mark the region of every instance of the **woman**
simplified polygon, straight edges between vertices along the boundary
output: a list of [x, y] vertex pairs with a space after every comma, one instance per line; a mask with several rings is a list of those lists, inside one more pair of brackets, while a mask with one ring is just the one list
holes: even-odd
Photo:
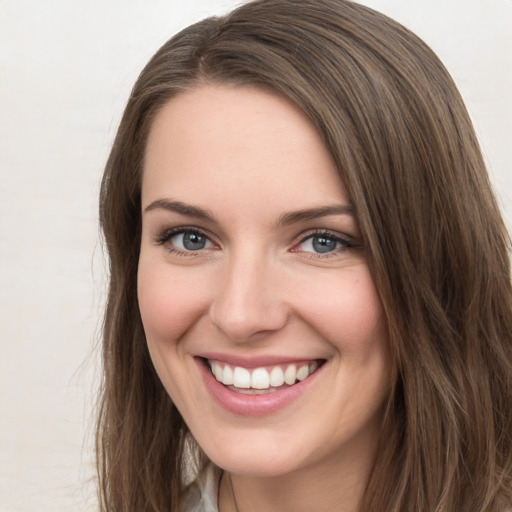
[[255, 0], [219, 19], [209, 19], [185, 29], [162, 47], [143, 70], [128, 102], [103, 178], [100, 214], [110, 260], [110, 288], [104, 328], [104, 390], [97, 437], [103, 510], [286, 511], [505, 511], [512, 501], [512, 309], [508, 237], [495, 202], [472, 126], [459, 94], [443, 66], [423, 42], [398, 24], [367, 8], [341, 0]]

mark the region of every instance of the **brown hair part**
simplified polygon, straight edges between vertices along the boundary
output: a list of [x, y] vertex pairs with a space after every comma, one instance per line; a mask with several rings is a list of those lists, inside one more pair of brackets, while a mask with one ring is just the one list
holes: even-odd
[[185, 29], [161, 47], [142, 72], [130, 96], [104, 173], [100, 201], [100, 219], [110, 260], [110, 283], [103, 335], [104, 383], [98, 427], [97, 445], [102, 511], [178, 511], [187, 475], [205, 461], [197, 449], [197, 464], [191, 470], [185, 453], [188, 430], [157, 377], [149, 357], [137, 303], [136, 281], [141, 225], [140, 191], [146, 141], [155, 114], [171, 97], [207, 82], [257, 87], [289, 99], [305, 112], [330, 150], [355, 206], [369, 265], [385, 309], [393, 354], [395, 383], [387, 407], [379, 449], [361, 506], [361, 511], [416, 512], [499, 512], [512, 502], [512, 294], [509, 257], [510, 241], [495, 201], [471, 122], [455, 85], [440, 61], [420, 39], [396, 22], [368, 8], [343, 0], [254, 0], [221, 18], [210, 18]]

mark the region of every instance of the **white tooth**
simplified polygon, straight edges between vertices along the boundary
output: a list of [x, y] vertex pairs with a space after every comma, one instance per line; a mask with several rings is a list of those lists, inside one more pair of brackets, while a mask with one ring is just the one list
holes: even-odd
[[235, 367], [233, 374], [233, 385], [238, 388], [250, 388], [251, 380], [250, 372], [244, 368], [240, 367]]
[[297, 380], [301, 381], [308, 377], [309, 373], [309, 369], [307, 364], [303, 364], [297, 371]]
[[286, 369], [284, 373], [284, 380], [288, 385], [292, 385], [295, 383], [296, 379], [296, 374], [297, 374], [295, 365], [291, 364]]
[[233, 372], [232, 368], [228, 365], [225, 365], [224, 367], [222, 384], [227, 385], [233, 385], [234, 381], [233, 380]]
[[314, 360], [309, 366], [309, 375], [310, 375], [315, 372], [318, 368], [319, 364], [318, 365], [318, 361]]
[[282, 368], [278, 366], [277, 366], [272, 369], [272, 370], [270, 374], [270, 385], [273, 387], [279, 387], [283, 385], [284, 383], [284, 374]]
[[223, 370], [221, 366], [218, 362], [212, 362], [211, 364], [211, 368], [212, 372], [217, 380], [222, 383], [223, 374]]
[[251, 387], [255, 389], [268, 389], [270, 384], [270, 378], [268, 373], [266, 369], [262, 368], [258, 368], [252, 372], [251, 381]]

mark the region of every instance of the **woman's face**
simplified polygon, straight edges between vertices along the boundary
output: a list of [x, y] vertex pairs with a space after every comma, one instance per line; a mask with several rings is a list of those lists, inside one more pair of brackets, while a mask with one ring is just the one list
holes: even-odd
[[281, 98], [248, 87], [203, 86], [171, 99], [157, 115], [148, 140], [142, 187], [143, 226], [138, 277], [138, 299], [150, 354], [158, 375], [200, 446], [217, 465], [230, 471], [249, 475], [276, 476], [313, 466], [326, 468], [344, 459], [370, 461], [378, 437], [384, 401], [389, 391], [390, 361], [386, 325], [380, 300], [368, 268], [351, 200], [322, 141], [302, 112]]

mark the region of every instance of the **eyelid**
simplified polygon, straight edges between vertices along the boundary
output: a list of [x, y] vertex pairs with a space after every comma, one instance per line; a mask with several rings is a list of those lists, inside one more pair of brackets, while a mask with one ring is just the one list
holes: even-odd
[[[323, 258], [336, 255], [341, 251], [345, 251], [353, 248], [358, 247], [356, 240], [351, 236], [335, 231], [327, 229], [313, 229], [305, 233], [301, 233], [296, 239], [290, 252], [303, 252], [312, 255], [312, 257], [316, 257]], [[335, 250], [324, 253], [315, 253], [307, 251], [301, 251], [299, 246], [309, 239], [316, 236], [324, 236], [332, 239], [341, 244], [342, 246]]]
[[210, 234], [205, 230], [201, 228], [194, 226], [175, 226], [177, 227], [167, 228], [162, 230], [157, 233], [159, 233], [155, 238], [155, 242], [160, 243], [164, 243], [174, 236], [178, 234], [185, 233], [193, 233], [198, 234], [207, 238], [214, 243]]
[[[209, 233], [209, 232], [201, 228], [194, 226], [177, 226], [167, 229], [161, 230], [154, 240], [157, 245], [165, 246], [170, 253], [186, 257], [199, 257], [207, 251], [214, 250], [219, 248], [218, 244]], [[191, 233], [199, 235], [207, 239], [214, 247], [199, 249], [195, 251], [191, 250], [184, 250], [169, 243], [169, 242], [174, 236], [187, 233]]]

